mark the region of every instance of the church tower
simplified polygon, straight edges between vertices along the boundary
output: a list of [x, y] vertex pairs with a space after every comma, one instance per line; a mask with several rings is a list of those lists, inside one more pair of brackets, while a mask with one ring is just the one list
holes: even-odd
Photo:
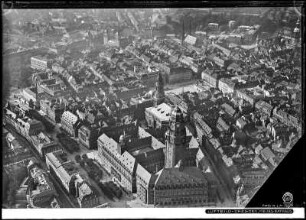
[[299, 43], [300, 35], [300, 21], [299, 18], [296, 24], [296, 28], [295, 26], [293, 33], [294, 31], [294, 34], [295, 44]]
[[154, 106], [156, 106], [164, 102], [165, 97], [164, 86], [163, 78], [161, 72], [159, 72], [158, 79], [156, 83], [156, 91], [154, 97]]
[[103, 43], [104, 45], [108, 43], [108, 34], [107, 30], [104, 30], [103, 35]]
[[172, 112], [171, 113], [169, 121], [169, 128], [167, 132], [166, 133], [166, 138], [165, 159], [165, 168], [174, 168], [179, 161], [184, 161], [186, 154], [188, 150], [188, 145], [186, 141], [186, 127], [185, 129], [183, 114], [180, 108], [176, 106]]

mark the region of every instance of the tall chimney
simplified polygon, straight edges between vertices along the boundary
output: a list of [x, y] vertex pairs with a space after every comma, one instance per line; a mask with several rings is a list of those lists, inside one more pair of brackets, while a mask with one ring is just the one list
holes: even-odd
[[181, 43], [183, 44], [185, 32], [184, 22], [184, 18], [183, 20], [182, 29], [182, 37], [181, 41], [183, 41]]
[[155, 173], [159, 172], [158, 171], [158, 164], [156, 164], [155, 167]]
[[190, 17], [189, 23], [190, 21], [189, 26], [189, 35], [191, 35], [192, 27], [192, 22]]

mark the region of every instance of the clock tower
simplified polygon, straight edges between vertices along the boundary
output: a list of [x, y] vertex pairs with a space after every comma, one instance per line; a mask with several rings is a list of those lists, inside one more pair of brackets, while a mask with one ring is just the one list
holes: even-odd
[[165, 168], [170, 168], [175, 167], [177, 163], [181, 160], [185, 160], [184, 159], [188, 150], [188, 146], [186, 142], [186, 127], [185, 129], [183, 114], [179, 107], [176, 106], [171, 113], [169, 121], [169, 128], [167, 132], [166, 133], [166, 138], [165, 159]]

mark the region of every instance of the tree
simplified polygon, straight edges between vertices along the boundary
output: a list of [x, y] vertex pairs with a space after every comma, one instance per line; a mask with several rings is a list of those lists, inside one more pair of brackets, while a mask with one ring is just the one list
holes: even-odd
[[34, 107], [34, 102], [31, 98], [29, 102], [29, 106], [32, 110]]
[[83, 154], [82, 157], [85, 161], [86, 158], [87, 160], [88, 158], [87, 154]]
[[85, 167], [85, 163], [82, 159], [79, 163], [80, 163], [80, 166], [84, 168]]
[[75, 157], [75, 161], [78, 163], [80, 163], [81, 159], [82, 160], [80, 155], [76, 155]]
[[95, 179], [95, 172], [92, 170], [91, 169], [88, 173], [88, 175], [91, 179]]

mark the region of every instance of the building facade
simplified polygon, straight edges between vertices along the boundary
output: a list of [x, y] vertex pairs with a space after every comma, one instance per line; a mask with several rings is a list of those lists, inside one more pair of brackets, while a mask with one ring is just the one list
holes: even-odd
[[206, 71], [203, 71], [201, 75], [202, 79], [207, 82], [207, 83], [215, 88], [219, 87], [218, 86], [218, 80], [215, 75], [211, 73], [211, 74]]
[[48, 60], [42, 57], [34, 56], [36, 57], [31, 57], [31, 68], [41, 70], [46, 70], [48, 67]]
[[109, 137], [105, 134], [102, 134], [98, 140], [98, 154], [101, 159], [102, 164], [108, 173], [112, 175], [114, 180], [120, 184], [127, 192], [136, 192], [136, 180], [135, 176], [136, 170], [136, 161], [134, 157], [127, 151], [123, 152], [121, 146], [124, 143], [118, 143], [113, 139]]
[[161, 143], [143, 129], [139, 127], [137, 136], [132, 137], [126, 134], [120, 135], [118, 142], [104, 133], [98, 138], [98, 157], [100, 162], [111, 175], [114, 181], [121, 185], [121, 187], [130, 193], [137, 193], [138, 198], [144, 203], [156, 206], [202, 206], [207, 205], [210, 201], [208, 194], [209, 184], [201, 169], [197, 167], [197, 155], [199, 150], [198, 145], [192, 147], [188, 144], [190, 139], [186, 135], [186, 130], [182, 111], [177, 106], [170, 113], [168, 120], [169, 128], [166, 134], [166, 145]]
[[97, 148], [98, 130], [97, 126], [86, 125], [82, 125], [78, 130], [79, 143], [80, 143], [89, 149], [95, 149]]
[[45, 208], [50, 206], [51, 202], [54, 198], [58, 196], [58, 195], [47, 173], [47, 172], [40, 168], [40, 166], [32, 161], [31, 160], [29, 164], [27, 167], [29, 175], [28, 186], [26, 193], [27, 200], [31, 208]]
[[219, 90], [221, 90], [224, 94], [228, 93], [233, 94], [235, 90], [235, 83], [231, 80], [227, 78], [221, 78], [219, 81], [218, 86]]
[[76, 132], [75, 127], [77, 123], [78, 119], [78, 117], [76, 115], [69, 111], [66, 111], [62, 114], [61, 119], [61, 124], [63, 129], [70, 135], [74, 137], [78, 136], [76, 134]]
[[67, 192], [76, 198], [80, 208], [88, 208], [95, 207], [99, 205], [99, 199], [92, 189], [88, 182], [79, 174], [78, 170], [75, 165], [72, 161], [68, 160], [67, 155], [61, 150], [53, 152], [46, 154], [46, 163], [51, 175], [60, 182]]
[[158, 173], [157, 174], [158, 176], [155, 183], [154, 190], [154, 205], [158, 207], [159, 206], [167, 207], [176, 206], [190, 206], [194, 207], [198, 206], [202, 206], [208, 203], [207, 182], [202, 172], [196, 167], [189, 167], [185, 168], [165, 168]]

